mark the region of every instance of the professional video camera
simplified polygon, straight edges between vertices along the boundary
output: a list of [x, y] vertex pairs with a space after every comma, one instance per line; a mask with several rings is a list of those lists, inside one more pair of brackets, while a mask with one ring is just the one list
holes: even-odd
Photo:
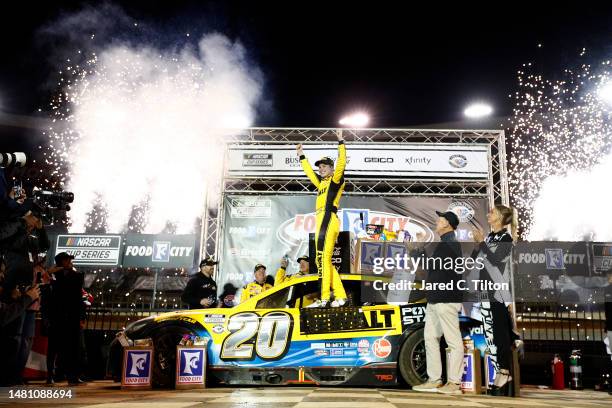
[[74, 201], [74, 195], [72, 192], [62, 191], [52, 191], [37, 189], [33, 189], [33, 205], [36, 207], [42, 218], [43, 222], [48, 223], [53, 223], [56, 219], [64, 217], [66, 212], [70, 210], [70, 205], [68, 205]]

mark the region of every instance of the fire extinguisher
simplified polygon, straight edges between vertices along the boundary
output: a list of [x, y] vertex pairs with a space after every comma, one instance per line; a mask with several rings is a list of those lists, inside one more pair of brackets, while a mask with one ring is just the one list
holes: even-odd
[[570, 359], [570, 374], [571, 378], [570, 387], [573, 390], [583, 390], [582, 379], [582, 375], [581, 354], [580, 350], [573, 350]]
[[558, 354], [555, 354], [552, 363], [552, 373], [553, 375], [552, 388], [556, 390], [562, 390], [565, 388], [564, 379], [564, 363], [560, 358]]

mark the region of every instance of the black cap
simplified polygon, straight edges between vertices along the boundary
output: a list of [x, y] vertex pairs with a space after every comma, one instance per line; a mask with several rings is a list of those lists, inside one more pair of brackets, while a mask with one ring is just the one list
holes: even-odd
[[219, 263], [212, 258], [213, 257], [208, 256], [200, 262], [199, 267], [206, 266], [213, 266], [218, 264]]
[[322, 157], [322, 158], [315, 162], [315, 167], [317, 167], [321, 164], [326, 164], [332, 166], [334, 166], [334, 160], [329, 157]]
[[298, 258], [297, 258], [296, 262], [298, 263], [302, 260], [304, 260], [308, 262], [309, 262], [309, 257], [307, 255], [303, 255]]
[[453, 229], [456, 229], [459, 224], [459, 219], [457, 215], [454, 212], [450, 211], [443, 212], [435, 211], [438, 216], [446, 219]]
[[69, 254], [66, 252], [62, 252], [57, 254], [56, 255], [54, 259], [55, 259], [55, 264], [59, 266], [62, 262], [63, 260], [68, 259], [75, 259], [75, 257], [74, 256]]
[[267, 269], [265, 265], [258, 263], [254, 268], [254, 272], [255, 272], [260, 268]]

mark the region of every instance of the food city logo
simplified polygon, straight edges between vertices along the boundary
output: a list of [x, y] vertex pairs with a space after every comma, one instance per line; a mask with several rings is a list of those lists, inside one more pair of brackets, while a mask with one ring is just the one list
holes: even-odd
[[468, 222], [474, 218], [475, 210], [468, 202], [464, 201], [454, 201], [448, 206], [447, 211], [450, 211], [454, 212], [462, 223]]
[[237, 198], [229, 198], [228, 201], [231, 218], [258, 219], [265, 218], [271, 218], [272, 212], [272, 201], [269, 199], [265, 199], [250, 197], [239, 197]]
[[155, 241], [150, 245], [127, 245], [125, 251], [125, 256], [142, 257], [151, 257], [152, 262], [170, 262], [170, 257], [187, 257], [191, 256], [193, 250], [193, 246], [172, 246], [171, 241]]
[[461, 154], [454, 154], [449, 157], [449, 163], [452, 167], [457, 168], [463, 168], [467, 166], [468, 162], [468, 161], [467, 157]]
[[124, 372], [124, 385], [146, 385], [150, 382], [152, 350], [148, 350], [142, 351], [138, 350], [126, 350], [126, 356], [125, 360], [126, 366]]
[[[425, 234], [425, 240], [428, 241], [433, 237], [433, 233], [429, 227], [423, 222], [414, 218], [394, 213], [374, 211], [368, 209], [348, 208], [337, 211], [341, 223], [340, 230], [356, 233], [360, 232], [366, 224], [373, 224], [384, 225], [386, 230], [393, 231], [408, 230], [412, 236], [416, 236], [419, 232]], [[309, 233], [314, 233], [316, 229], [316, 213], [299, 214], [283, 222], [278, 228], [276, 234], [278, 239], [282, 242], [291, 247], [297, 246], [300, 242], [307, 241]]]
[[243, 153], [243, 157], [242, 166], [245, 167], [273, 167], [273, 153]]
[[545, 264], [547, 270], [565, 270], [567, 265], [584, 265], [586, 258], [586, 253], [573, 253], [567, 252], [566, 254], [562, 248], [545, 248], [543, 252], [520, 252], [518, 255], [518, 260], [519, 264]]
[[177, 377], [177, 382], [180, 384], [199, 383], [203, 383], [204, 377], [204, 350], [191, 348], [187, 349], [179, 348], [179, 363]]

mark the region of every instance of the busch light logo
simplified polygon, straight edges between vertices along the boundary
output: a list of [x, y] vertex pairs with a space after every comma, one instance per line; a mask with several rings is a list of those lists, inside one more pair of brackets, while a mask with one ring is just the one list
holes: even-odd
[[124, 379], [124, 385], [149, 385], [150, 381], [150, 373], [152, 352], [148, 350], [143, 351], [139, 350], [126, 350], [126, 363]]
[[564, 269], [564, 259], [563, 250], [559, 248], [551, 249], [545, 249], [546, 261], [546, 269]]
[[466, 201], [454, 201], [448, 206], [447, 211], [451, 211], [455, 213], [459, 218], [460, 222], [464, 223], [469, 221], [473, 219], [475, 212], [474, 208]]
[[[356, 234], [365, 229], [365, 225], [368, 224], [369, 214], [369, 209], [341, 209], [342, 215], [342, 222], [343, 230], [346, 231], [352, 232]], [[360, 218], [363, 213], [363, 224]]]
[[204, 348], [188, 348], [190, 349], [179, 348], [179, 357], [178, 355], [179, 364], [177, 368], [177, 384], [189, 384], [198, 383], [200, 384], [204, 383], [204, 369], [205, 365], [204, 352]]
[[153, 245], [152, 262], [169, 262], [170, 258], [170, 253], [171, 243], [168, 241], [154, 241]]
[[452, 167], [459, 168], [463, 168], [467, 166], [468, 162], [467, 157], [463, 155], [459, 154], [454, 154], [456, 155], [451, 155], [449, 158], [449, 163]]

